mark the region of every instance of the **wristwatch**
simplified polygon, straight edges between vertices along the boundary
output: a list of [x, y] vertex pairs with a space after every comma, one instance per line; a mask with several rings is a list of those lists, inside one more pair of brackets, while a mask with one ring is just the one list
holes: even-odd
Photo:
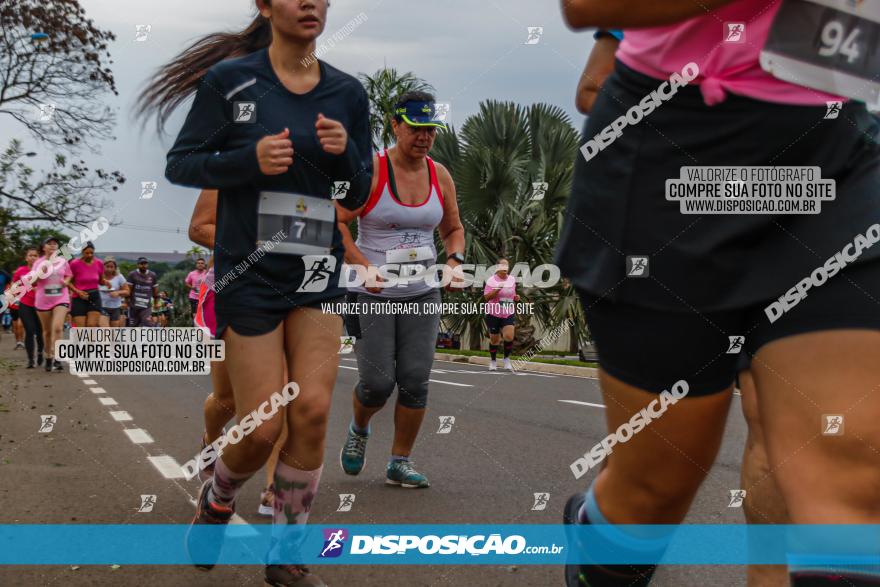
[[464, 256], [460, 253], [455, 252], [447, 255], [447, 259], [452, 259], [456, 261], [460, 264], [464, 264], [465, 260]]

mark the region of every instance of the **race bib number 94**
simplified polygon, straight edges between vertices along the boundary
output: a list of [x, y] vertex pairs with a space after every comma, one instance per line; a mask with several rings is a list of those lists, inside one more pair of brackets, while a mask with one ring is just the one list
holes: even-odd
[[776, 16], [760, 59], [761, 67], [776, 78], [795, 84], [873, 104], [877, 103], [880, 90], [880, 0], [784, 0]]

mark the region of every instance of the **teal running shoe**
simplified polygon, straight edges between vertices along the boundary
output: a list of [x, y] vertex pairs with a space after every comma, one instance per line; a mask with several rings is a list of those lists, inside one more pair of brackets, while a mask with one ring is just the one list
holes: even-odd
[[358, 475], [362, 470], [365, 464], [365, 453], [367, 442], [369, 435], [358, 434], [350, 426], [346, 441], [340, 453], [340, 464], [344, 472], [349, 475]]
[[386, 484], [393, 485], [398, 485], [405, 488], [425, 488], [430, 487], [427, 477], [414, 469], [412, 461], [402, 461], [398, 460], [389, 462], [386, 474]]

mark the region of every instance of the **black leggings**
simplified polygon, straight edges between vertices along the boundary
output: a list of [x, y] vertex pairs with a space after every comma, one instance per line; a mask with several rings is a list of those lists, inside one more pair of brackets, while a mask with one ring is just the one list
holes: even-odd
[[36, 339], [37, 350], [41, 355], [44, 350], [44, 343], [41, 324], [35, 308], [21, 303], [19, 310], [20, 315], [25, 331], [25, 346], [29, 361], [34, 361], [34, 342]]

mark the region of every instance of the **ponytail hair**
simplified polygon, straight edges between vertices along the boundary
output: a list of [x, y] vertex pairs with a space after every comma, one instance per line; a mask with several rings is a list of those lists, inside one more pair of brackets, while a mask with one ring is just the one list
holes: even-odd
[[157, 128], [162, 131], [165, 123], [173, 111], [192, 94], [196, 91], [200, 80], [209, 68], [225, 59], [247, 55], [268, 47], [272, 40], [271, 22], [259, 14], [246, 29], [238, 33], [217, 33], [206, 36], [196, 41], [167, 64], [161, 67], [147, 83], [147, 87], [138, 98], [135, 109], [136, 116], [146, 119], [155, 112], [157, 119]]

